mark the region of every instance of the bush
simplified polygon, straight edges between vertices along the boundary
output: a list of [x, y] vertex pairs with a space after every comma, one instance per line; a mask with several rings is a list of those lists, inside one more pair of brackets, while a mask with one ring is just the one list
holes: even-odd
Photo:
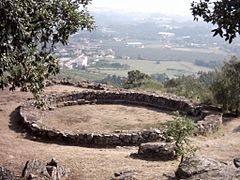
[[177, 154], [178, 157], [181, 157], [181, 162], [182, 162], [184, 158], [190, 156], [194, 155], [196, 148], [193, 147], [190, 143], [189, 137], [193, 134], [195, 127], [193, 121], [190, 119], [189, 118], [180, 116], [178, 112], [177, 112], [173, 120], [166, 123], [166, 125], [165, 123], [167, 136], [169, 136], [173, 138], [175, 142]]
[[213, 98], [212, 93], [209, 87], [210, 87], [214, 80], [208, 81], [207, 82], [206, 78], [209, 79], [211, 78], [207, 78], [212, 74], [205, 74], [201, 73], [200, 75], [199, 73], [199, 77], [187, 76], [183, 76], [175, 79], [171, 79], [165, 82], [164, 83], [164, 87], [166, 91], [166, 92], [175, 94], [179, 96], [184, 96], [184, 97], [197, 100], [203, 103], [212, 103], [214, 102]]

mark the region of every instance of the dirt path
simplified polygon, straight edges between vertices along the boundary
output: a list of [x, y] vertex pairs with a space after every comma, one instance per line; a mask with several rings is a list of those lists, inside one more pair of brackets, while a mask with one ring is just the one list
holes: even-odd
[[[163, 173], [173, 175], [176, 168], [179, 162], [177, 161], [163, 162], [139, 160], [130, 158], [129, 155], [137, 151], [136, 147], [109, 149], [95, 149], [72, 146], [66, 146], [54, 144], [38, 142], [24, 138], [24, 134], [16, 121], [18, 115], [14, 111], [24, 100], [31, 96], [28, 93], [18, 92], [11, 93], [7, 91], [0, 91], [0, 166], [4, 166], [20, 174], [26, 160], [36, 158], [44, 161], [48, 161], [53, 157], [60, 161], [60, 163], [71, 169], [71, 171], [69, 179], [83, 180], [88, 179], [90, 180], [95, 179], [99, 180], [110, 179], [114, 173], [124, 170], [132, 170], [138, 172], [138, 178], [146, 180], [157, 179], [163, 179]], [[213, 136], [207, 137], [199, 137], [193, 140], [201, 149], [198, 153], [211, 157], [223, 160], [229, 160], [235, 157], [240, 157], [240, 119], [235, 119], [228, 123], [220, 132]], [[47, 89], [47, 92], [53, 91], [57, 92], [61, 89], [68, 91], [72, 89], [68, 87], [54, 87]]]
[[209, 157], [210, 157], [221, 160], [225, 160], [229, 159], [230, 160], [237, 157], [240, 157], [240, 118], [236, 119], [233, 119], [229, 121], [224, 123], [224, 124], [217, 133], [210, 135], [207, 137], [197, 137], [194, 141], [196, 145], [200, 148], [199, 153], [199, 154], [203, 154]]

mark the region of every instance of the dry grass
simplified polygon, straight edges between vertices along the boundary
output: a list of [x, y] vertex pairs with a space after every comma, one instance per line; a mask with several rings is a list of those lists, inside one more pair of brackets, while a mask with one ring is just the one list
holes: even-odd
[[156, 128], [168, 120], [172, 119], [172, 116], [168, 115], [166, 112], [160, 111], [154, 108], [147, 108], [134, 106], [120, 105], [108, 104], [110, 105], [90, 105], [70, 106], [56, 109], [45, 113], [42, 118], [42, 122], [47, 126], [59, 129], [65, 129], [70, 131], [91, 132], [112, 132], [115, 130], [138, 130], [146, 128], [154, 127]]
[[[109, 149], [95, 149], [72, 146], [66, 146], [34, 141], [24, 138], [24, 133], [22, 133], [22, 129], [17, 122], [18, 117], [16, 112], [13, 111], [26, 99], [32, 96], [28, 93], [16, 92], [12, 93], [7, 91], [1, 91], [0, 94], [0, 116], [0, 132], [1, 136], [0, 141], [0, 165], [16, 171], [18, 175], [20, 174], [25, 162], [30, 159], [36, 158], [45, 161], [49, 161], [53, 156], [57, 159], [64, 165], [72, 170], [68, 179], [85, 180], [91, 180], [95, 179], [100, 180], [110, 179], [114, 173], [123, 170], [131, 170], [138, 172], [137, 178], [145, 180], [158, 179], [164, 179], [163, 174], [173, 175], [176, 168], [179, 162], [177, 161], [162, 162], [133, 159], [129, 157], [130, 153], [133, 153], [137, 151], [136, 147]], [[234, 157], [240, 157], [240, 132], [238, 129], [240, 126], [240, 119], [234, 119], [223, 127], [222, 133], [215, 136], [205, 137], [198, 137], [192, 140], [200, 147], [200, 154], [223, 160], [230, 160]], [[72, 87], [65, 87], [59, 86], [57, 87], [51, 87], [46, 90], [46, 93], [53, 91], [64, 89], [69, 91]]]

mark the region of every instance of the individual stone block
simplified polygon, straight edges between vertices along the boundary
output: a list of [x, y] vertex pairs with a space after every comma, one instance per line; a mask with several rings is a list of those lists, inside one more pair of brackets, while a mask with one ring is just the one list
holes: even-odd
[[152, 158], [166, 161], [167, 160], [173, 160], [177, 158], [176, 153], [176, 148], [175, 144], [170, 143], [156, 142], [152, 142], [150, 143], [144, 143], [139, 146], [138, 155], [144, 158]]

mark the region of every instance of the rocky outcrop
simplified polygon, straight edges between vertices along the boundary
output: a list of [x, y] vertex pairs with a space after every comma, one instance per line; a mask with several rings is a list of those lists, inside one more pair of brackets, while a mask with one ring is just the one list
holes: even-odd
[[233, 166], [233, 163], [226, 163], [203, 157], [199, 157], [195, 156], [187, 159], [180, 164], [176, 172], [176, 177], [180, 179], [185, 179], [194, 180], [199, 179], [218, 180], [235, 180], [240, 179], [240, 170]]
[[177, 158], [176, 153], [176, 147], [174, 143], [154, 142], [156, 143], [144, 143], [139, 146], [138, 155], [140, 157], [145, 158], [149, 158], [154, 159], [167, 161], [168, 160], [173, 160]]
[[26, 162], [25, 166], [22, 173], [22, 177], [28, 179], [28, 180], [37, 179], [41, 179], [48, 180], [46, 179], [53, 180], [60, 180], [66, 177], [67, 177], [67, 172], [63, 166], [59, 165], [59, 163], [54, 159], [52, 159], [49, 163], [45, 164], [45, 163], [39, 160], [33, 159], [35, 160], [30, 160]]
[[11, 171], [3, 167], [0, 167], [0, 180], [16, 180], [16, 178], [14, 172]]

